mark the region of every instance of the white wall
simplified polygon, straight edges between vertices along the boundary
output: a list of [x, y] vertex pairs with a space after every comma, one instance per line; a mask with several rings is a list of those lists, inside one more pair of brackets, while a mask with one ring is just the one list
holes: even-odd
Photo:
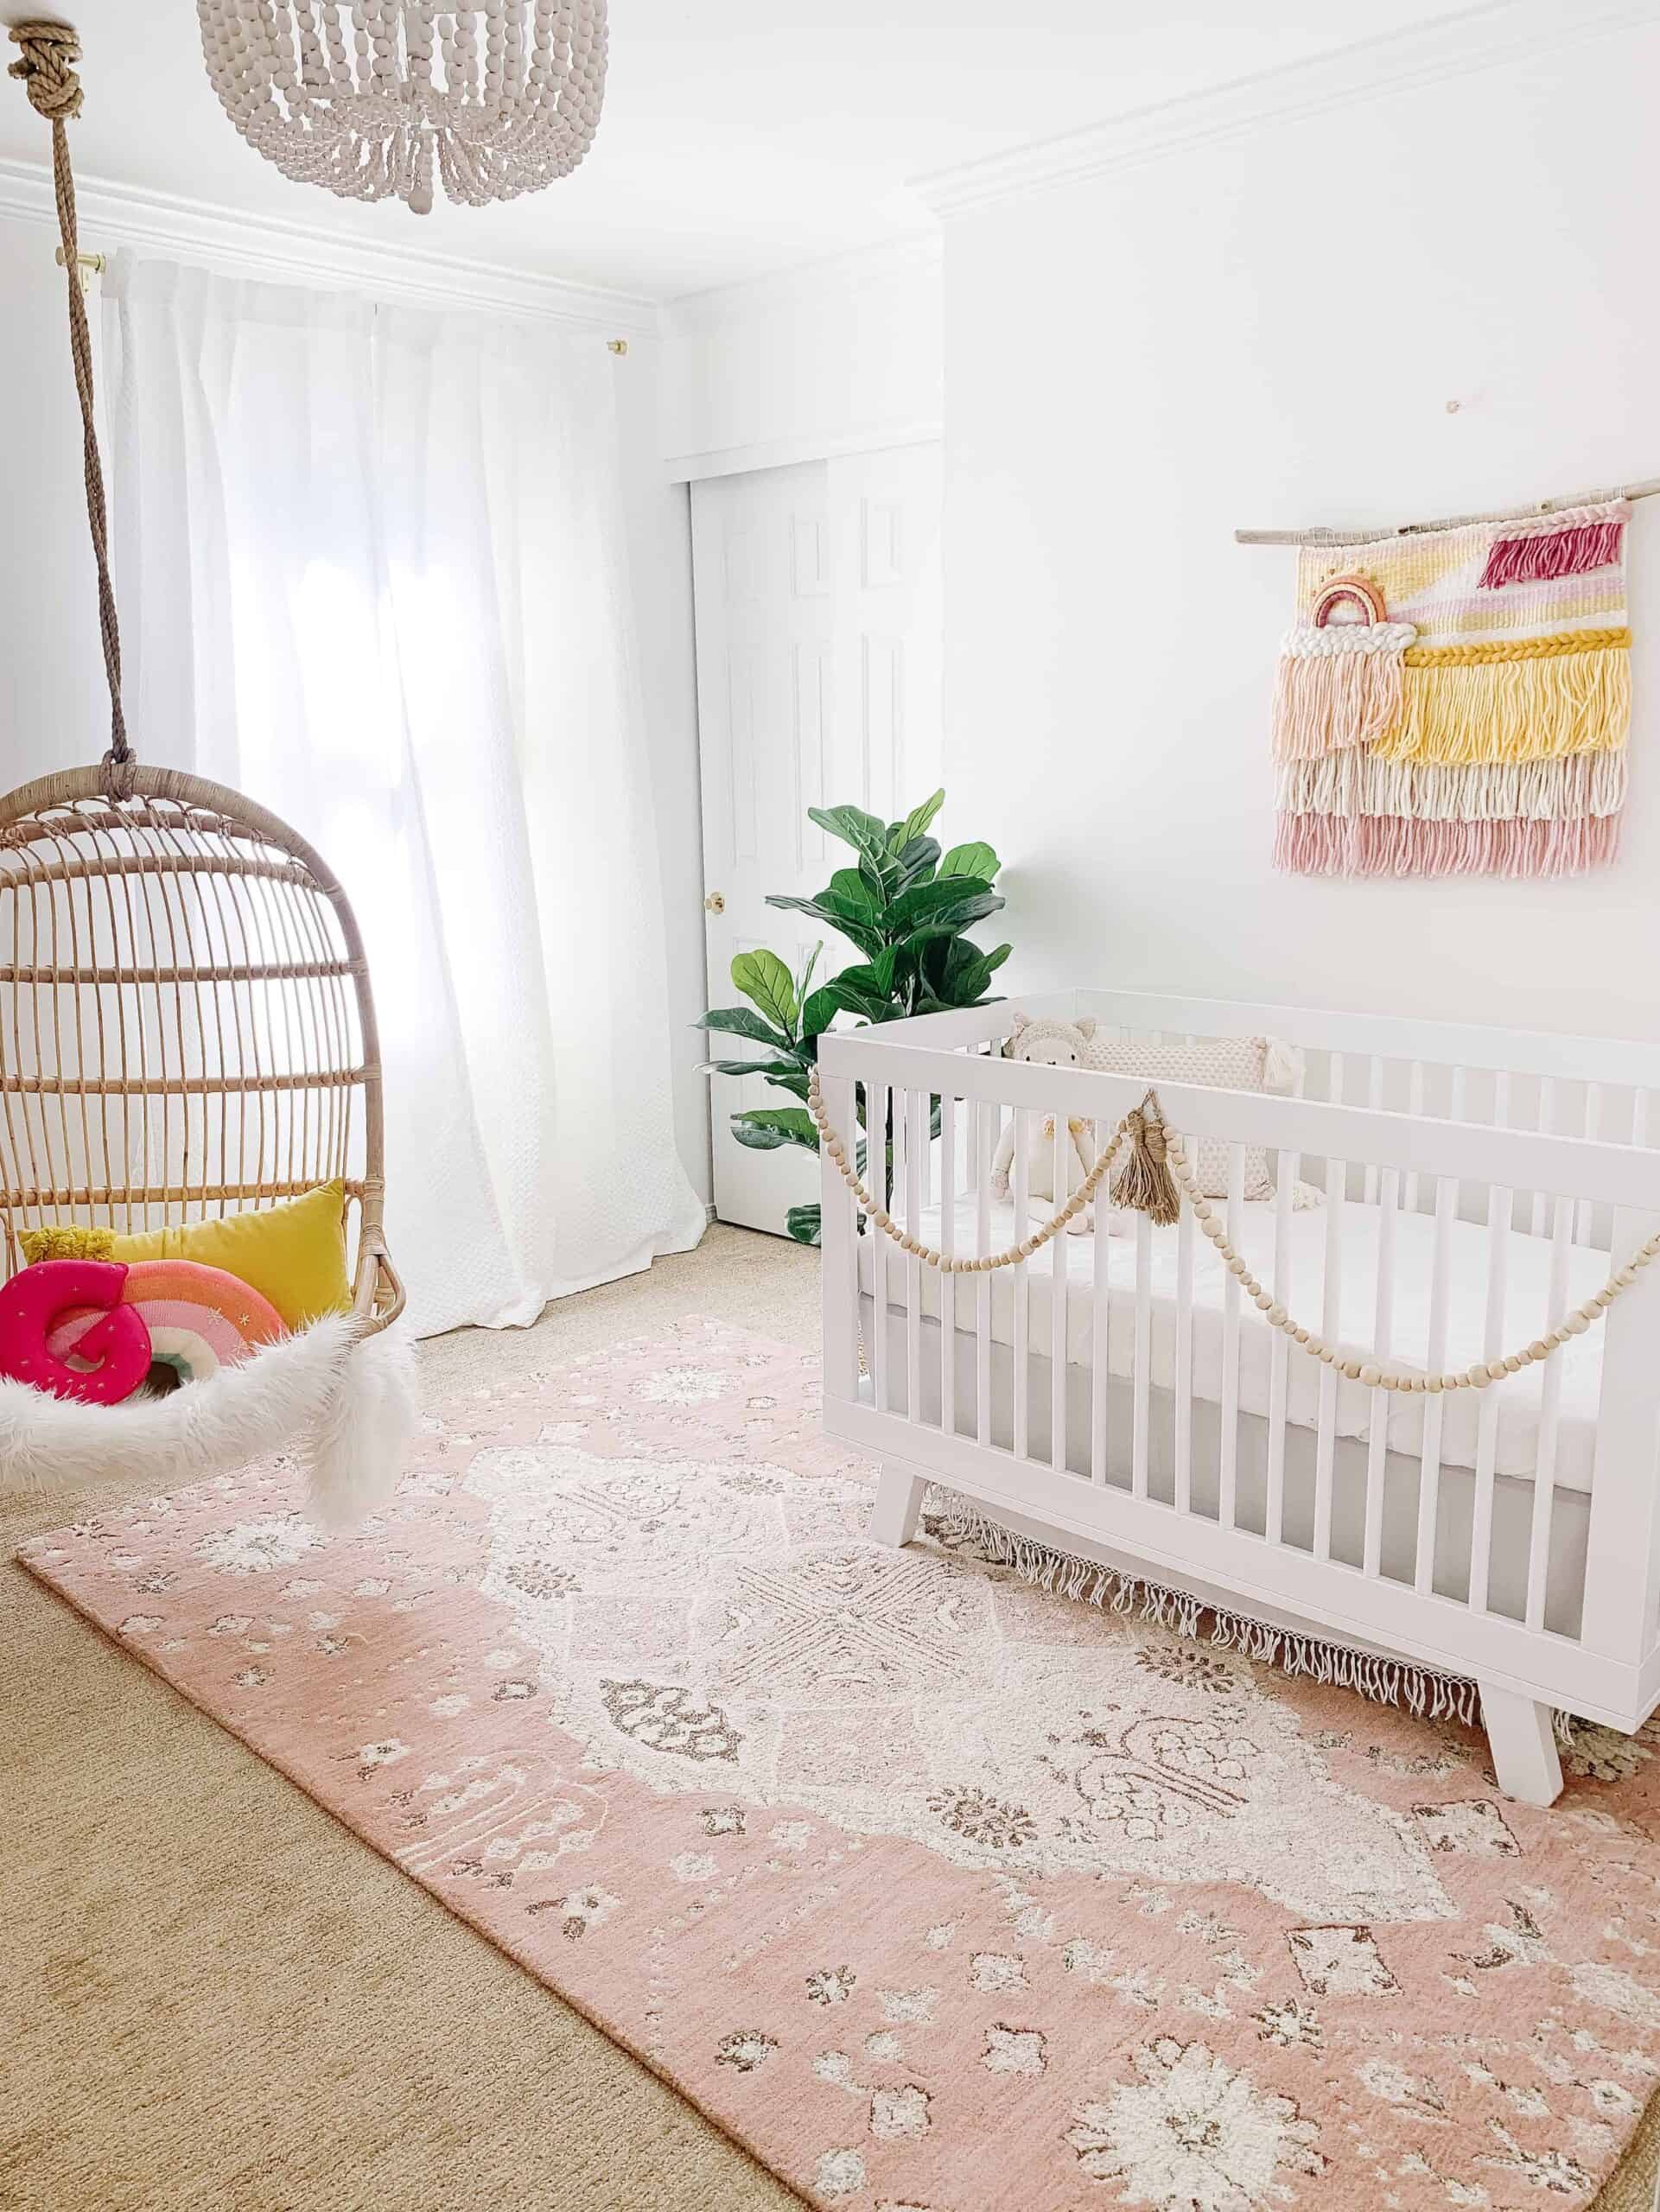
[[1660, 79], [1660, 29], [1642, 28], [1519, 64], [1462, 75], [951, 217], [945, 227], [947, 780], [954, 824], [1006, 854], [1016, 987], [1092, 980], [1649, 1038], [1660, 1024], [1660, 499], [1639, 505], [1631, 542], [1638, 705], [1624, 854], [1615, 870], [1565, 883], [1487, 880], [1329, 881], [1275, 875], [1267, 717], [1276, 643], [1290, 616], [1294, 553], [1235, 547], [1234, 526], [1394, 522], [1631, 480], [1660, 470], [1660, 296], [1646, 279], [1657, 174], [1651, 86]]
[[665, 308], [662, 446], [671, 474], [687, 479], [817, 459], [854, 450], [875, 450], [938, 431], [941, 409], [941, 300], [938, 241], [930, 238], [837, 257], [782, 275], [692, 295]]
[[687, 486], [665, 478], [658, 442], [662, 346], [656, 338], [634, 336], [616, 370], [619, 410], [623, 438], [629, 546], [635, 591], [641, 681], [652, 763], [666, 941], [675, 1126], [679, 1154], [696, 1194], [707, 1206], [712, 1200], [709, 1078], [701, 1072], [708, 1039], [694, 1025], [706, 1007], [703, 899], [704, 893], [693, 617], [690, 500]]
[[80, 424], [69, 357], [63, 276], [54, 263], [52, 234], [33, 223], [0, 218], [0, 385], [10, 426], [0, 444], [0, 778], [3, 787], [101, 755], [109, 745], [107, 708], [97, 625], [94, 575], [83, 505]]
[[[80, 474], [79, 421], [69, 363], [62, 275], [54, 264], [54, 232], [35, 220], [0, 214], [0, 392], [14, 425], [0, 448], [0, 787], [99, 756], [110, 741]], [[642, 680], [656, 779], [662, 878], [667, 929], [676, 1128], [680, 1154], [699, 1197], [709, 1198], [709, 1117], [701, 1036], [690, 1027], [707, 1003], [703, 975], [701, 853], [687, 492], [665, 480], [658, 441], [660, 346], [637, 328], [616, 366]], [[93, 250], [105, 242], [95, 224], [82, 222], [83, 244]], [[180, 257], [207, 257], [187, 238], [179, 244]], [[133, 731], [135, 747], [146, 751], [145, 733]], [[148, 748], [164, 756], [162, 739]]]

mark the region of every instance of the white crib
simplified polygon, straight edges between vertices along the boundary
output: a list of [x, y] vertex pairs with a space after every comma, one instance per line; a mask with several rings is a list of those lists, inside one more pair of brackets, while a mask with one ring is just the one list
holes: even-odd
[[[1288, 1630], [1477, 1682], [1498, 1781], [1515, 1796], [1549, 1804], [1561, 1788], [1555, 1708], [1633, 1732], [1660, 1701], [1660, 1264], [1643, 1271], [1599, 1324], [1547, 1359], [1480, 1391], [1407, 1395], [1353, 1382], [1269, 1328], [1184, 1208], [1176, 1226], [1057, 1238], [1029, 1260], [991, 1274], [942, 1274], [873, 1230], [826, 1159], [823, 1223], [826, 1427], [882, 1462], [872, 1535], [908, 1541], [931, 1481], [972, 1499], [1012, 1533]], [[913, 1236], [948, 1254], [982, 1256], [1021, 1242], [1054, 1208], [1029, 1196], [1026, 1109], [1093, 1119], [1098, 1142], [1148, 1088], [1144, 1080], [1001, 1058], [1014, 1006], [1150, 1042], [1268, 1034], [1301, 1048], [1306, 1073], [1292, 1097], [1160, 1083], [1157, 1095], [1172, 1128], [1228, 1145], [1227, 1237], [1302, 1325], [1397, 1370], [1437, 1371], [1496, 1359], [1556, 1325], [1660, 1227], [1660, 1156], [1648, 1135], [1660, 1086], [1660, 1046], [1139, 994], [1078, 991], [825, 1035], [819, 1071], [830, 1124], [851, 1140], [857, 1103], [868, 1109], [870, 1188]], [[1011, 1198], [994, 1198], [990, 1162], [1008, 1118], [1017, 1128]], [[1267, 1146], [1277, 1196], [1244, 1198], [1244, 1147]], [[1293, 1209], [1298, 1179], [1325, 1192], [1320, 1207]]]

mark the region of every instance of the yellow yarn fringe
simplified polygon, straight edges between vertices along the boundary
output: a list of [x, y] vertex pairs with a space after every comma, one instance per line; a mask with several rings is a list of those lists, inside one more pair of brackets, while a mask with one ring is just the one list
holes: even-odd
[[1612, 751], [1625, 746], [1630, 728], [1630, 652], [1613, 647], [1520, 659], [1467, 661], [1408, 667], [1404, 672], [1403, 710], [1398, 722], [1373, 742], [1373, 752], [1381, 759], [1457, 764], [1551, 759], [1574, 753]]

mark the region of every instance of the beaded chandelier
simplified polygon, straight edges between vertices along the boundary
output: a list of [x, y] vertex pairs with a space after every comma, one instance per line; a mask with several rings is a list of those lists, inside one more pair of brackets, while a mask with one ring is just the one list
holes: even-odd
[[207, 73], [223, 107], [245, 139], [293, 181], [321, 184], [340, 196], [372, 200], [397, 195], [418, 214], [432, 208], [435, 165], [448, 199], [477, 206], [537, 190], [576, 169], [588, 149], [599, 122], [605, 73], [607, 0], [479, 0], [479, 5], [442, 5], [439, 0], [197, 0]]

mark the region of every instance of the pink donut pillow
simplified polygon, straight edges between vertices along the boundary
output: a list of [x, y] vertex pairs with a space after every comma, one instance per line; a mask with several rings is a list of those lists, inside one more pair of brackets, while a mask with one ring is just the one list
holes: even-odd
[[[150, 1334], [140, 1313], [123, 1300], [130, 1268], [118, 1262], [64, 1260], [43, 1262], [22, 1269], [0, 1289], [0, 1374], [64, 1399], [109, 1405], [129, 1396], [146, 1378], [152, 1359]], [[68, 1313], [77, 1315], [73, 1351], [87, 1366], [73, 1369], [50, 1340]]]

